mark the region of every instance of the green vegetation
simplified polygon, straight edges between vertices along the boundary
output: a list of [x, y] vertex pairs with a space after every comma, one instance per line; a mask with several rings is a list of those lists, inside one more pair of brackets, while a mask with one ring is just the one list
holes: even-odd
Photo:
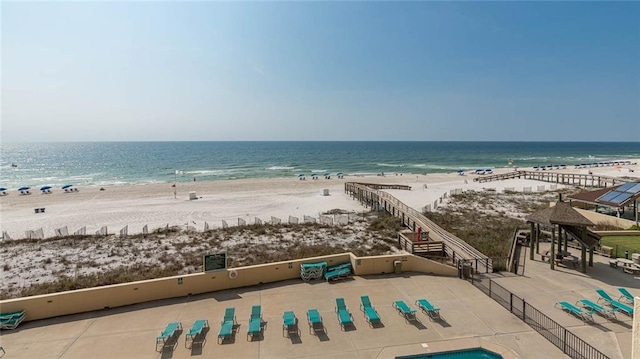
[[463, 240], [481, 252], [494, 260], [494, 269], [503, 270], [514, 232], [518, 228], [527, 228], [524, 218], [529, 214], [547, 207], [549, 202], [557, 199], [558, 194], [554, 192], [549, 192], [545, 194], [533, 193], [506, 193], [467, 191], [462, 194], [452, 196], [447, 206], [439, 207], [437, 212], [426, 212], [425, 215], [440, 226]]
[[640, 236], [603, 236], [601, 240], [601, 245], [608, 246], [614, 248], [614, 256], [619, 257], [624, 257], [625, 251], [629, 251], [629, 259], [632, 253], [640, 253]]

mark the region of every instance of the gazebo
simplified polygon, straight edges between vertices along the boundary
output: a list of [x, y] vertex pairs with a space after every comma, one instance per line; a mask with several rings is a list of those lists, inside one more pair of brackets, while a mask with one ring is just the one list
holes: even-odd
[[[550, 268], [553, 270], [555, 267], [556, 252], [563, 253], [562, 245], [564, 236], [564, 252], [567, 252], [568, 240], [568, 236], [572, 237], [581, 244], [581, 272], [586, 274], [587, 260], [586, 253], [589, 249], [589, 256], [588, 265], [593, 267], [593, 255], [595, 247], [599, 244], [600, 239], [599, 235], [587, 229], [590, 226], [594, 226], [594, 223], [582, 215], [567, 203], [559, 200], [554, 206], [540, 210], [527, 216], [526, 221], [531, 224], [530, 259], [534, 260], [534, 250], [539, 253], [539, 241], [540, 225], [551, 229], [551, 247], [549, 255]], [[555, 228], [558, 227], [558, 251], [555, 250], [556, 234]]]

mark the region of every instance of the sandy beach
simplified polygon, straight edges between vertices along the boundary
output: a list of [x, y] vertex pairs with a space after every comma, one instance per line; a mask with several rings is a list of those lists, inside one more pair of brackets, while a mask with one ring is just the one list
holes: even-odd
[[[30, 195], [9, 194], [0, 198], [1, 230], [14, 239], [25, 238], [25, 231], [42, 229], [45, 238], [55, 237], [55, 229], [66, 227], [70, 234], [85, 226], [86, 233], [91, 235], [106, 225], [109, 233], [117, 233], [127, 225], [129, 234], [141, 233], [144, 226], [148, 226], [149, 231], [164, 226], [190, 226], [202, 232], [206, 222], [210, 228], [220, 228], [224, 219], [230, 226], [237, 225], [239, 218], [250, 224], [254, 223], [256, 217], [263, 221], [269, 221], [272, 216], [286, 222], [291, 215], [302, 220], [303, 216], [317, 217], [322, 213], [336, 208], [356, 213], [366, 209], [344, 193], [344, 181], [405, 184], [412, 187], [411, 191], [394, 190], [389, 192], [402, 201], [420, 211], [454, 189], [471, 190], [493, 189], [502, 192], [506, 187], [520, 192], [525, 187], [530, 187], [533, 192], [552, 189], [550, 183], [519, 179], [482, 183], [472, 181], [480, 175], [468, 174], [461, 176], [456, 173], [417, 175], [392, 173], [381, 176], [367, 176], [324, 179], [325, 178], [300, 180], [296, 178], [252, 179], [178, 183], [174, 193], [173, 183], [140, 185], [123, 185], [99, 187], [81, 187], [78, 192], [68, 193], [56, 188], [49, 194], [43, 194], [36, 190]], [[568, 169], [556, 170], [568, 173], [589, 173], [617, 177], [639, 178], [640, 172], [637, 160], [632, 160], [633, 164], [616, 168], [612, 166], [583, 169]], [[189, 192], [195, 192], [198, 200], [189, 200]], [[45, 208], [45, 213], [35, 213], [34, 208]], [[505, 173], [511, 169], [498, 169], [493, 173]], [[329, 190], [329, 196], [321, 195], [325, 189]]]
[[[510, 191], [521, 192], [526, 187], [536, 194], [562, 187], [550, 183], [519, 179], [480, 183], [473, 180], [481, 175], [452, 173], [423, 175], [395, 174], [391, 175], [320, 179], [260, 179], [178, 183], [175, 193], [171, 183], [147, 185], [123, 185], [104, 187], [81, 187], [78, 192], [66, 193], [58, 189], [49, 194], [18, 195], [13, 193], [0, 198], [2, 230], [6, 236], [2, 252], [5, 259], [4, 270], [11, 279], [2, 283], [1, 289], [5, 295], [14, 295], [36, 283], [48, 283], [62, 277], [90, 276], [110, 271], [127, 271], [130, 266], [156, 268], [158, 263], [174, 268], [179, 273], [198, 272], [202, 253], [224, 250], [234, 253], [234, 265], [263, 261], [288, 249], [314, 245], [325, 246], [341, 245], [342, 250], [364, 250], [375, 247], [383, 253], [393, 253], [399, 250], [393, 246], [393, 234], [381, 236], [368, 230], [366, 222], [350, 221], [349, 225], [330, 228], [315, 228], [312, 232], [268, 230], [255, 232], [242, 230], [226, 236], [218, 233], [206, 238], [182, 233], [172, 236], [149, 236], [145, 238], [126, 238], [116, 235], [127, 225], [129, 235], [141, 234], [146, 224], [149, 232], [167, 226], [204, 232], [206, 222], [210, 228], [221, 228], [224, 220], [230, 226], [238, 226], [238, 218], [252, 225], [258, 217], [263, 223], [275, 217], [286, 223], [291, 215], [302, 223], [304, 216], [317, 217], [324, 212], [337, 209], [355, 214], [368, 210], [344, 193], [344, 182], [349, 181], [403, 184], [411, 186], [411, 190], [388, 190], [398, 199], [420, 211], [427, 205], [440, 207], [447, 204], [446, 196], [454, 190], [503, 192], [507, 187]], [[45, 238], [55, 238], [55, 229], [66, 228], [70, 235], [84, 226], [89, 236], [105, 226], [112, 240], [105, 241], [98, 237], [80, 241], [68, 240], [41, 242], [8, 242], [9, 237], [13, 240], [25, 238], [25, 231], [42, 231]], [[637, 164], [625, 168], [593, 168], [580, 171], [618, 177], [639, 174]], [[198, 199], [189, 201], [189, 192], [195, 192]], [[45, 208], [45, 213], [35, 213], [33, 208]], [[564, 169], [565, 173], [575, 173], [579, 170]], [[260, 252], [250, 249], [262, 244]], [[328, 196], [322, 195], [325, 189], [330, 191]], [[510, 171], [502, 168], [494, 173]], [[495, 210], [512, 211], [500, 207]]]

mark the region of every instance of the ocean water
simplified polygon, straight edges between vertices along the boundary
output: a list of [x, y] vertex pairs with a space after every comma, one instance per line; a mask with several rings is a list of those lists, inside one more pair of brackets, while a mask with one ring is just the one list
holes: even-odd
[[245, 178], [291, 177], [304, 173], [308, 176], [314, 172], [321, 176], [326, 172], [334, 174], [341, 171], [347, 176], [386, 173], [430, 173], [453, 172], [459, 169], [494, 168], [517, 166], [524, 167], [553, 164], [571, 165], [581, 163], [640, 158], [640, 142], [571, 142], [567, 143], [555, 142], [76, 142], [72, 143], [3, 143], [0, 147], [0, 186], [12, 189], [22, 186], [36, 187], [45, 185], [58, 186], [68, 183], [83, 186], [180, 182], [196, 180], [221, 180]]

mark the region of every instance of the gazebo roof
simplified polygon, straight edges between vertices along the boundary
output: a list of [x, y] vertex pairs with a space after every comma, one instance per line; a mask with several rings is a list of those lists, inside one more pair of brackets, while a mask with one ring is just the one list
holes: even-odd
[[533, 213], [526, 217], [526, 221], [548, 226], [553, 225], [567, 225], [579, 227], [594, 226], [595, 224], [582, 215], [567, 203], [565, 202], [557, 202], [555, 206], [543, 209]]

